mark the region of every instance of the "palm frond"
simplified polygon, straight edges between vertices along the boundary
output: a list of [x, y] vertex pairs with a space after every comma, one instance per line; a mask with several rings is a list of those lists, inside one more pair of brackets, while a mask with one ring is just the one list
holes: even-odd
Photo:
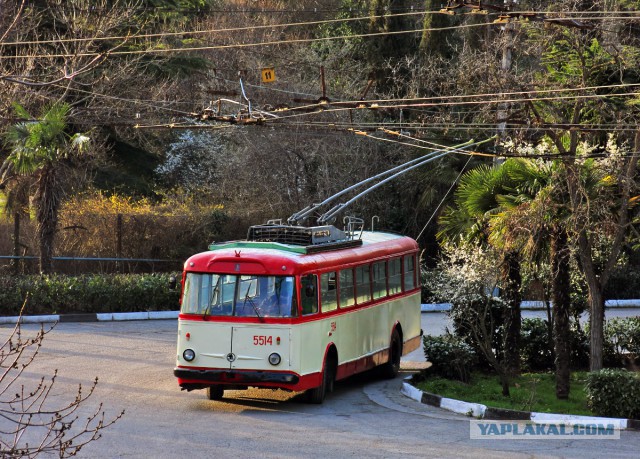
[[31, 120], [32, 116], [26, 111], [26, 109], [19, 104], [15, 102], [12, 105], [14, 109], [14, 110], [19, 117], [26, 120]]

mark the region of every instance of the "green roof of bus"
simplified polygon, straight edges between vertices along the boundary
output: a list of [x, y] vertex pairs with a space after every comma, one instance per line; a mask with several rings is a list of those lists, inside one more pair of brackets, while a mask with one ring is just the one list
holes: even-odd
[[[240, 249], [247, 248], [270, 249], [307, 255], [308, 251], [306, 246], [279, 243], [275, 242], [265, 242], [240, 240], [218, 243], [213, 243], [208, 246], [209, 250], [213, 251], [227, 249]], [[362, 235], [363, 244], [375, 243], [400, 238], [404, 236], [400, 235], [382, 232], [376, 232], [364, 231]]]
[[239, 241], [228, 241], [230, 242], [218, 243], [214, 243], [209, 246], [209, 250], [213, 251], [215, 250], [230, 249], [251, 248], [270, 249], [279, 250], [303, 254], [307, 253], [306, 247], [285, 244], [274, 242]]

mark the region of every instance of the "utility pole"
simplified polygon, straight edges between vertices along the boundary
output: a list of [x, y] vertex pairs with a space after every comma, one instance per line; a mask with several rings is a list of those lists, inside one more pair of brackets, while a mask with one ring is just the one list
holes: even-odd
[[[511, 13], [513, 7], [517, 2], [517, 0], [503, 0], [503, 5], [488, 3], [478, 0], [449, 0], [446, 7], [440, 10], [441, 13], [452, 14], [456, 14], [456, 10], [470, 10], [474, 13], [489, 14], [499, 13], [498, 19], [494, 20], [492, 24], [499, 24], [503, 33], [504, 44], [502, 52], [499, 79], [506, 84], [512, 65], [512, 52], [515, 33], [515, 25], [511, 20], [515, 18]], [[506, 133], [506, 127], [508, 115], [509, 103], [503, 102], [498, 105], [497, 116], [497, 134], [499, 139], [504, 137]], [[504, 161], [496, 156], [494, 163], [499, 164]], [[520, 16], [521, 12], [516, 14]]]
[[[512, 63], [512, 52], [514, 37], [514, 25], [507, 15], [506, 21], [502, 27], [505, 41], [502, 54], [501, 67], [501, 76], [503, 81], [507, 80], [508, 73], [511, 71]], [[499, 104], [497, 115], [497, 134], [499, 139], [503, 138], [506, 132], [506, 128], [509, 104], [505, 102]], [[504, 0], [505, 11], [511, 11], [511, 7], [516, 4], [516, 0]], [[501, 158], [495, 157], [494, 162], [496, 164], [500, 164], [505, 161]]]

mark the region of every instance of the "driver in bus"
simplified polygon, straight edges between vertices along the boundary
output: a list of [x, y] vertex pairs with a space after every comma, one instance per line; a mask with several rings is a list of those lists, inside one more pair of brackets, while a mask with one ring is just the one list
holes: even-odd
[[275, 287], [275, 278], [270, 276], [260, 278], [260, 290], [262, 299], [259, 305], [259, 308], [264, 316], [280, 316], [279, 303]]

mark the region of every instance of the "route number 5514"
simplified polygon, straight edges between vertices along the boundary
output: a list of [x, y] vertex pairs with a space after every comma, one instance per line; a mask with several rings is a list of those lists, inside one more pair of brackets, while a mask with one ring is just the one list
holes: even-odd
[[271, 345], [273, 344], [273, 340], [272, 336], [257, 335], [253, 335], [253, 345], [256, 346], [260, 346]]

